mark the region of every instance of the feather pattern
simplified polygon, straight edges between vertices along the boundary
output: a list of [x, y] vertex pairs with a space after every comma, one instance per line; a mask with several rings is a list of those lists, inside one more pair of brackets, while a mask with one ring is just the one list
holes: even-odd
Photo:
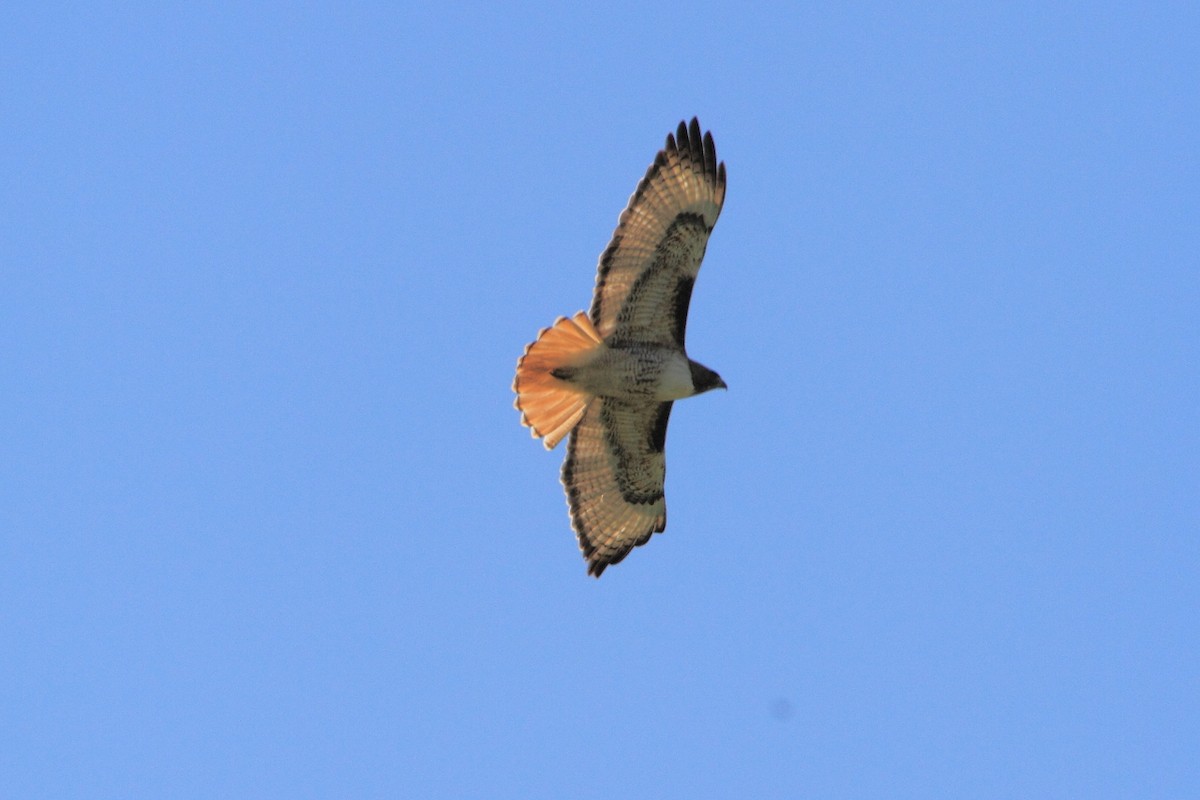
[[688, 126], [681, 122], [675, 135], [670, 135], [631, 197], [619, 220], [610, 243], [600, 257], [590, 317], [601, 336], [619, 341], [640, 341], [683, 346], [690, 294], [712, 230], [723, 206], [726, 187], [725, 164], [718, 162], [711, 132], [702, 135], [696, 117]]
[[566, 490], [571, 519], [590, 574], [598, 577], [608, 565], [620, 562], [633, 547], [643, 544], [655, 533], [665, 529], [666, 511], [664, 491], [665, 461], [663, 450], [667, 417], [672, 404], [668, 402], [654, 404], [632, 403], [611, 398], [594, 400], [572, 433], [562, 471], [562, 481]]

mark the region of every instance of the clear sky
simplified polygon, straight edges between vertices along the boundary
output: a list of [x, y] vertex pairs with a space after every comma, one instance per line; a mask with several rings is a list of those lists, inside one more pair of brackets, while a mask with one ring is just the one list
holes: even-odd
[[[1195, 3], [796, 4], [608, 2], [597, 4], [9, 4], [0, 29], [0, 790], [2, 798], [935, 798], [1179, 798], [1200, 796], [1200, 16]], [[538, 329], [589, 304], [597, 255], [666, 133], [694, 114], [713, 132], [730, 186], [691, 305], [688, 350], [731, 386], [676, 405], [667, 442], [669, 529], [597, 580], [585, 576], [557, 478], [563, 450], [547, 454], [518, 423], [510, 389], [515, 360]]]

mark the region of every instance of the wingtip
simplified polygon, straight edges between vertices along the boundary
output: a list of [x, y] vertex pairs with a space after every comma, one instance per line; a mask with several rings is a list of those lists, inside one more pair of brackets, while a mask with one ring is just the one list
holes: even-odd
[[702, 149], [704, 156], [704, 168], [707, 174], [717, 176], [717, 161], [715, 143], [713, 139], [711, 131], [707, 131], [704, 136]]
[[693, 155], [698, 157], [697, 160], [703, 161], [703, 145], [704, 141], [698, 119], [695, 115], [690, 122], [689, 131], [689, 137]]
[[690, 155], [693, 161], [702, 167], [703, 172], [723, 184], [725, 180], [724, 162], [718, 161], [715, 143], [711, 130], [704, 131], [696, 115], [689, 121], [681, 121], [675, 134], [668, 134], [668, 143], [671, 150]]

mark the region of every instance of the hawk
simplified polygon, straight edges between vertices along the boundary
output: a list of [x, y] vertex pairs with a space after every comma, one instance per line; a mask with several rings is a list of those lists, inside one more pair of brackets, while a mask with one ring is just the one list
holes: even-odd
[[702, 133], [695, 117], [668, 137], [622, 212], [612, 239], [600, 257], [590, 312], [560, 318], [528, 345], [518, 363], [513, 388], [522, 423], [550, 450], [570, 434], [561, 475], [573, 527], [590, 574], [597, 577], [666, 526], [664, 439], [673, 401], [727, 386], [716, 372], [690, 359], [685, 350], [685, 330], [691, 293], [710, 236], [722, 208], [726, 186], [725, 164], [718, 162], [711, 132]]

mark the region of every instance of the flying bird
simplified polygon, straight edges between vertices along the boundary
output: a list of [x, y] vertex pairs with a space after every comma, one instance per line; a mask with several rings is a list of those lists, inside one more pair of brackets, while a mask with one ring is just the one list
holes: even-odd
[[711, 131], [703, 134], [695, 117], [689, 125], [681, 122], [646, 172], [620, 216], [610, 243], [600, 257], [590, 312], [559, 318], [527, 347], [518, 363], [513, 388], [522, 423], [550, 450], [570, 434], [560, 479], [566, 491], [571, 521], [590, 574], [597, 577], [666, 526], [664, 442], [673, 401], [727, 386], [716, 372], [690, 359], [685, 350], [685, 332], [690, 298], [707, 243], [722, 208], [726, 186], [725, 164], [718, 161]]

